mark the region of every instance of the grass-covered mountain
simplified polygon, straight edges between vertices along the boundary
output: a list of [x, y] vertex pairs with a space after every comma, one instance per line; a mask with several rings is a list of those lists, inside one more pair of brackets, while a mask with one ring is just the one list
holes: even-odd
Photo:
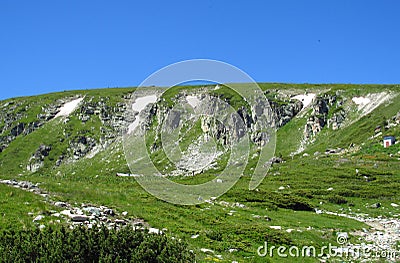
[[[198, 262], [262, 262], [285, 260], [279, 257], [265, 258], [257, 256], [257, 248], [266, 242], [276, 245], [311, 245], [321, 247], [329, 243], [336, 244], [336, 232], [349, 232], [351, 243], [360, 243], [358, 234], [364, 227], [371, 236], [375, 229], [365, 223], [367, 218], [397, 219], [400, 214], [400, 198], [398, 192], [400, 188], [400, 143], [384, 149], [382, 142], [383, 136], [390, 135], [400, 138], [400, 85], [354, 85], [264, 84], [260, 85], [276, 116], [277, 142], [274, 162], [267, 176], [256, 190], [250, 191], [248, 187], [253, 166], [257, 160], [250, 159], [249, 164], [239, 182], [227, 193], [215, 200], [195, 206], [178, 206], [157, 199], [143, 190], [133, 177], [116, 177], [117, 173], [130, 174], [125, 158], [121, 136], [133, 120], [127, 117], [134, 88], [69, 91], [30, 97], [13, 98], [0, 102], [0, 177], [3, 183], [0, 187], [0, 226], [4, 229], [48, 228], [52, 225], [80, 224], [70, 215], [66, 215], [65, 209], [88, 217], [81, 221], [103, 222], [112, 226], [120, 224], [135, 224], [161, 230], [169, 238], [176, 238], [187, 241]], [[173, 173], [175, 181], [186, 184], [196, 184], [214, 179], [224, 166], [224, 154], [213, 168], [193, 176], [187, 176], [183, 173], [175, 173], [159, 146], [155, 132], [156, 118], [185, 95], [200, 96], [209, 88], [212, 94], [228, 102], [238, 111], [246, 108], [246, 103], [234, 92], [224, 87], [217, 89], [209, 87], [176, 87], [163, 94], [148, 110], [154, 110], [154, 120], [150, 122], [148, 147], [152, 158], [165, 173]], [[200, 124], [192, 126], [180, 143], [187, 149], [202, 133]], [[316, 258], [292, 258], [287, 262], [314, 262]], [[65, 111], [69, 102], [77, 102], [77, 107], [70, 113]], [[394, 243], [400, 240], [399, 229], [395, 229]], [[251, 157], [258, 151], [253, 147]], [[368, 240], [369, 234], [365, 234], [363, 238]]]

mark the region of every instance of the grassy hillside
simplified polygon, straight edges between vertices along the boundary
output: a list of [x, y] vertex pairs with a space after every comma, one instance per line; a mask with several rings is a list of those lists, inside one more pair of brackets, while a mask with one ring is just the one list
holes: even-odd
[[[391, 206], [391, 202], [400, 204], [398, 192], [400, 188], [400, 143], [384, 150], [381, 143], [382, 136], [372, 137], [376, 126], [396, 115], [400, 110], [400, 96], [387, 103], [383, 104], [369, 114], [358, 119], [358, 114], [351, 117], [353, 121], [347, 126], [338, 130], [333, 130], [326, 127], [316, 136], [314, 142], [306, 145], [304, 152], [296, 155], [290, 154], [298, 149], [310, 109], [304, 116], [298, 116], [278, 130], [276, 155], [281, 155], [284, 161], [273, 166], [260, 186], [254, 191], [248, 191], [250, 176], [246, 175], [227, 193], [213, 202], [194, 206], [178, 206], [161, 201], [150, 195], [131, 177], [116, 177], [115, 173], [130, 173], [125, 160], [121, 138], [115, 138], [110, 145], [91, 158], [84, 157], [74, 161], [63, 161], [60, 166], [54, 166], [60, 155], [68, 156], [71, 142], [80, 136], [85, 136], [100, 140], [105, 134], [101, 132], [104, 125], [96, 114], [87, 121], [83, 123], [79, 118], [79, 109], [70, 116], [67, 124], [60, 119], [53, 119], [27, 135], [20, 134], [0, 154], [0, 178], [22, 180], [40, 183], [40, 187], [50, 192], [53, 200], [79, 204], [86, 203], [109, 206], [119, 212], [127, 211], [130, 218], [141, 218], [154, 228], [163, 229], [167, 236], [185, 239], [196, 255], [197, 262], [254, 262], [285, 261], [277, 256], [271, 259], [258, 257], [256, 251], [265, 241], [277, 245], [314, 245], [319, 247], [336, 242], [336, 232], [351, 232], [369, 227], [358, 221], [333, 215], [315, 213], [315, 209], [345, 213], [363, 213], [372, 216], [392, 217], [400, 214], [400, 208]], [[59, 209], [45, 202], [46, 198], [0, 184], [0, 228], [26, 228], [39, 227], [31, 220], [39, 214], [49, 214], [51, 210]], [[104, 100], [108, 108], [116, 108], [132, 90], [132, 88], [71, 91], [31, 97], [18, 98], [0, 102], [0, 106], [10, 102], [20, 105], [13, 111], [22, 112], [23, 117], [13, 122], [11, 126], [35, 121], [44, 108], [58, 100], [80, 96], [95, 103]], [[271, 91], [268, 96], [272, 96], [278, 91], [300, 94], [307, 92], [326, 92], [343, 91], [342, 96], [348, 98], [389, 90], [400, 92], [399, 86], [358, 85], [268, 84], [260, 83], [262, 89]], [[35, 172], [28, 172], [26, 167], [30, 159], [40, 145], [50, 145], [52, 150], [44, 160], [44, 166]], [[216, 178], [212, 171], [193, 177], [180, 177], [173, 179], [180, 183], [195, 184]], [[352, 143], [357, 149], [337, 154], [325, 154], [326, 149], [348, 148]], [[400, 138], [400, 128], [396, 126], [384, 131]], [[292, 258], [286, 262], [315, 262], [314, 258]], [[49, 216], [41, 225], [59, 224]], [[232, 101], [236, 101], [237, 94], [223, 93]], [[370, 208], [373, 203], [381, 203], [381, 209]], [[172, 92], [167, 97], [168, 104], [176, 93]], [[282, 226], [280, 231], [270, 226]], [[202, 247], [215, 252], [203, 252]], [[9, 134], [9, 128], [0, 135]], [[358, 237], [350, 237], [354, 242]]]

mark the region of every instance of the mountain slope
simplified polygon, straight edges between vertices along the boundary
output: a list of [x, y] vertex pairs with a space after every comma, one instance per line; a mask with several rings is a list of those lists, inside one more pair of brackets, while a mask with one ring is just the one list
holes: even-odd
[[[336, 241], [336, 231], [354, 232], [367, 226], [355, 220], [325, 213], [315, 213], [315, 209], [350, 214], [368, 214], [372, 217], [382, 216], [392, 218], [400, 214], [399, 208], [390, 204], [400, 203], [397, 191], [400, 186], [400, 143], [386, 149], [382, 145], [382, 135], [393, 135], [400, 139], [400, 88], [396, 85], [358, 85], [260, 84], [276, 115], [277, 133], [276, 155], [281, 163], [274, 163], [267, 176], [259, 187], [253, 191], [248, 190], [251, 172], [257, 160], [250, 160], [244, 175], [232, 189], [218, 199], [197, 206], [180, 206], [167, 203], [157, 199], [142, 189], [133, 177], [116, 177], [117, 173], [130, 174], [125, 158], [121, 136], [133, 120], [126, 116], [134, 88], [75, 91], [12, 99], [0, 102], [1, 113], [0, 136], [0, 178], [39, 183], [41, 187], [50, 193], [49, 198], [53, 201], [63, 201], [78, 206], [82, 203], [110, 207], [119, 212], [128, 211], [123, 220], [142, 220], [154, 228], [162, 229], [168, 235], [182, 238], [188, 241], [199, 261], [219, 261], [218, 254], [225, 260], [243, 262], [250, 258], [255, 262], [265, 262], [265, 258], [257, 257], [256, 250], [267, 241], [272, 244], [299, 245], [314, 244], [319, 247]], [[10, 226], [11, 217], [19, 216], [24, 223], [15, 222], [15, 227], [25, 226], [41, 213], [49, 217], [45, 224], [56, 223], [49, 210], [58, 210], [49, 203], [42, 205], [34, 201], [26, 207], [21, 207], [21, 200], [6, 198], [7, 206], [0, 207], [7, 220], [2, 222], [3, 226]], [[205, 87], [180, 87], [167, 93], [158, 103], [155, 116], [160, 116], [182, 97], [182, 91], [200, 97]], [[194, 176], [187, 177], [180, 173], [172, 179], [184, 184], [196, 184], [214, 179], [226, 163], [221, 155], [216, 166]], [[223, 88], [214, 94], [231, 103], [236, 110], [242, 109], [242, 116], [246, 116], [246, 103], [237, 98], [237, 94], [228, 92]], [[82, 99], [70, 115], [57, 117], [57, 114], [65, 104], [78, 98]], [[152, 157], [164, 168], [169, 164], [162, 151], [157, 147], [152, 150]], [[187, 148], [191, 141], [200, 136], [201, 130], [194, 128], [181, 143]], [[0, 193], [4, 196], [19, 189], [1, 186]], [[25, 213], [11, 213], [13, 205], [20, 207]], [[68, 218], [62, 219], [60, 224], [69, 224]], [[157, 142], [155, 133], [149, 145]], [[173, 173], [173, 165], [164, 172]], [[315, 93], [309, 104], [306, 98]], [[380, 208], [372, 208], [375, 203], [380, 203]], [[155, 105], [149, 105], [148, 110], [154, 109]], [[307, 260], [314, 262], [312, 258], [295, 260]], [[252, 148], [251, 156], [257, 149]], [[272, 260], [281, 260], [276, 256]]]

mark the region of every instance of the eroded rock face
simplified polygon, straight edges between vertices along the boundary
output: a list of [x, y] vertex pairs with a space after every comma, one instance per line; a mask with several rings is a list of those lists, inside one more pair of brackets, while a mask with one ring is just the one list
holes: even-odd
[[37, 120], [30, 122], [23, 122], [22, 120], [27, 117], [29, 111], [33, 105], [29, 104], [25, 105], [27, 101], [21, 100], [19, 101], [10, 101], [1, 106], [0, 107], [0, 120], [2, 120], [4, 125], [0, 129], [0, 152], [7, 148], [10, 143], [15, 140], [17, 136], [27, 135], [33, 132], [41, 127], [47, 122], [54, 118], [59, 111], [60, 107], [66, 101], [62, 100], [58, 100], [53, 103], [49, 105], [44, 105], [42, 108], [42, 112], [36, 115]]
[[[200, 91], [189, 96], [194, 96], [199, 100], [197, 107], [201, 107], [201, 113], [205, 115], [201, 120], [201, 128], [203, 132], [214, 138], [223, 145], [229, 145], [231, 142], [239, 139], [249, 132], [251, 140], [258, 145], [263, 145], [270, 139], [266, 127], [273, 127], [278, 128], [283, 126], [296, 116], [303, 108], [303, 104], [301, 101], [288, 99], [285, 103], [278, 103], [270, 101], [268, 105], [263, 105], [264, 101], [257, 101], [248, 109], [242, 106], [236, 111], [236, 115], [234, 114], [230, 116], [231, 120], [227, 125], [223, 125], [220, 120], [216, 120], [215, 116], [223, 112], [228, 112], [229, 105], [220, 102], [215, 98], [205, 92]], [[156, 117], [158, 123], [162, 123], [166, 120], [166, 127], [172, 129], [177, 128], [182, 118], [179, 113], [166, 107], [162, 104], [154, 104], [145, 109], [141, 114], [148, 117], [141, 127], [145, 129], [150, 127], [154, 116]], [[184, 104], [186, 99], [184, 94], [179, 94], [174, 98], [178, 104]], [[153, 152], [157, 147], [153, 144], [152, 148]], [[160, 131], [160, 126], [155, 130]], [[169, 114], [170, 116], [166, 119]]]
[[305, 127], [304, 134], [306, 138], [310, 138], [318, 134], [322, 129], [325, 125], [325, 124], [323, 120], [315, 116], [310, 116]]
[[278, 128], [283, 126], [289, 122], [292, 119], [301, 111], [303, 107], [303, 103], [300, 101], [295, 100], [297, 101], [292, 101], [286, 104], [283, 104], [279, 105], [278, 103], [274, 102], [270, 102], [272, 110], [274, 111], [276, 117], [275, 121], [276, 125]]
[[90, 137], [83, 136], [81, 136], [72, 141], [71, 141], [69, 150], [74, 159], [79, 159], [87, 155], [96, 145], [96, 140]]
[[334, 113], [332, 117], [328, 120], [328, 127], [332, 128], [333, 130], [337, 130], [341, 127], [343, 123], [346, 119], [347, 114], [346, 113], [344, 110], [340, 110], [339, 112]]
[[39, 170], [44, 164], [44, 160], [46, 156], [48, 156], [51, 150], [51, 146], [41, 145], [36, 151], [30, 159], [28, 164], [27, 166], [27, 170], [31, 172], [35, 172]]
[[[336, 94], [324, 94], [323, 96], [317, 97], [312, 106], [312, 111], [311, 115], [308, 119], [307, 123], [304, 129], [304, 135], [306, 139], [311, 139], [315, 136], [327, 125], [334, 130], [338, 130], [346, 119], [347, 114], [345, 110], [340, 108], [343, 104], [343, 100]], [[329, 111], [334, 107], [339, 110], [331, 115], [333, 116], [328, 119]]]
[[38, 114], [37, 116], [38, 120], [42, 121], [43, 122], [48, 121], [54, 118], [57, 114], [63, 102], [63, 101], [59, 100], [61, 101], [57, 101], [56, 104], [52, 105], [47, 105], [46, 107], [42, 107], [42, 113]]
[[[121, 102], [117, 103], [113, 106], [109, 105], [109, 97], [100, 98], [97, 102], [93, 96], [89, 98], [84, 100], [81, 104], [78, 115], [79, 120], [85, 123], [95, 116], [98, 116], [104, 127], [110, 128], [108, 130], [104, 130], [104, 137], [109, 138], [115, 138], [115, 135], [123, 131], [126, 127], [125, 113], [127, 109], [127, 105], [126, 102]], [[127, 94], [126, 96], [128, 99], [129, 97]]]

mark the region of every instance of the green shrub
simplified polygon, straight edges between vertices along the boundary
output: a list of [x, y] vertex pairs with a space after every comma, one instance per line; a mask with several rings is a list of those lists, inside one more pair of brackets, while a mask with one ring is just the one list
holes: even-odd
[[223, 237], [222, 238], [222, 233], [220, 231], [216, 230], [211, 230], [206, 232], [206, 236], [210, 239], [217, 241], [222, 241]]
[[72, 230], [64, 227], [54, 228], [50, 227], [43, 230], [34, 229], [17, 231], [8, 230], [0, 233], [0, 262], [194, 262], [194, 255], [188, 251], [184, 243], [168, 238], [164, 235], [150, 234], [144, 231], [140, 231], [127, 227], [119, 230], [115, 229], [107, 229], [106, 227], [89, 229], [83, 227], [79, 227]]
[[[270, 208], [276, 207], [280, 208], [289, 209], [297, 211], [313, 211], [313, 207], [305, 198], [290, 194], [273, 193], [257, 192], [251, 192], [243, 194], [244, 201], [258, 204], [257, 203], [261, 204]], [[311, 193], [308, 197], [312, 197]]]
[[340, 205], [341, 204], [346, 204], [348, 202], [344, 197], [337, 195], [332, 195], [334, 196], [329, 196], [328, 199], [329, 202], [332, 203]]

